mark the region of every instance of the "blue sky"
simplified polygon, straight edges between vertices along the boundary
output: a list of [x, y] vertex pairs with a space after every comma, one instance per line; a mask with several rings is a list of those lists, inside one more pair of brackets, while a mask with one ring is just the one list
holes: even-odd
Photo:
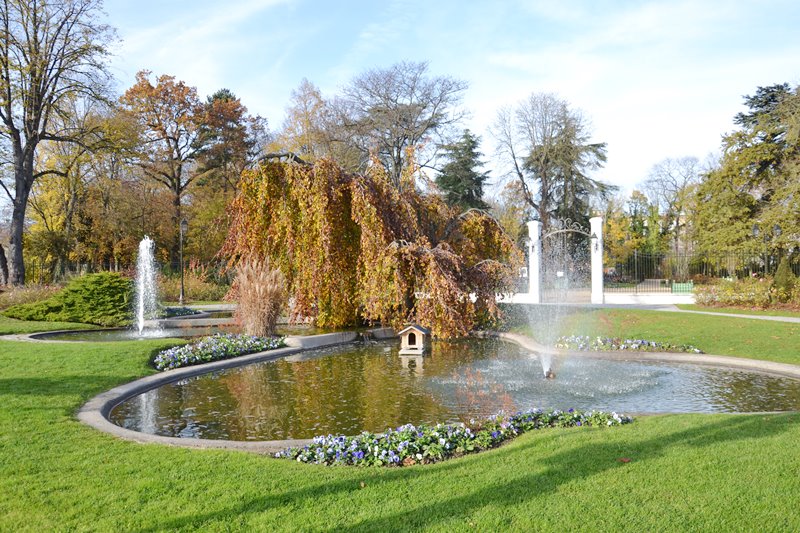
[[487, 160], [494, 155], [493, 141], [487, 130], [500, 107], [514, 104], [533, 92], [554, 92], [591, 120], [594, 141], [608, 142], [608, 164], [595, 176], [629, 190], [645, 178], [652, 165], [667, 157], [697, 156], [700, 160], [719, 149], [720, 136], [733, 128], [732, 117], [742, 109], [742, 95], [752, 94], [758, 86], [786, 82], [800, 84], [800, 2], [789, 0], [739, 1], [612, 1], [598, 0], [493, 2], [461, 0], [312, 1], [308, 0], [150, 1], [106, 0], [108, 23], [117, 28], [121, 41], [114, 49], [112, 69], [124, 92], [140, 68], [173, 75], [197, 88], [203, 97], [224, 86], [238, 95], [251, 112], [267, 117], [273, 130], [281, 125], [291, 91], [306, 77], [330, 97], [355, 75], [373, 67], [387, 67], [400, 60], [429, 61], [432, 75], [447, 75], [469, 82], [464, 104], [472, 113], [465, 126], [482, 136]]

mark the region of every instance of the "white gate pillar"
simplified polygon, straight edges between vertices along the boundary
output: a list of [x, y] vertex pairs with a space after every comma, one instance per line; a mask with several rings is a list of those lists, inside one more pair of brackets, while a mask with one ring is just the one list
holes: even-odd
[[540, 288], [541, 280], [541, 264], [542, 248], [541, 237], [542, 225], [540, 221], [535, 220], [527, 222], [529, 237], [529, 266], [528, 270], [529, 284], [529, 295], [530, 303], [541, 304], [541, 292]]
[[591, 304], [604, 304], [603, 276], [603, 236], [602, 231], [603, 221], [602, 217], [593, 217], [589, 219], [591, 236], [590, 240], [591, 252]]

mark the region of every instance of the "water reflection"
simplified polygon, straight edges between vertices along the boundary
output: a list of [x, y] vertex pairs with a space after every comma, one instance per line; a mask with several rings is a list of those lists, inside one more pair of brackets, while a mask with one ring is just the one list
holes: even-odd
[[127, 401], [112, 411], [111, 420], [123, 427], [168, 436], [253, 440], [303, 438], [329, 433], [355, 434], [363, 430], [379, 431], [406, 423], [452, 421], [491, 414], [500, 409], [559, 408], [601, 409], [628, 412], [734, 412], [800, 410], [800, 381], [759, 374], [682, 364], [626, 362], [576, 358], [556, 360], [557, 379], [549, 380], [542, 378], [542, 361], [514, 345], [492, 339], [434, 343], [430, 355], [412, 364], [398, 356], [399, 342], [382, 342], [307, 352], [277, 361], [266, 362], [210, 374], [170, 384]]

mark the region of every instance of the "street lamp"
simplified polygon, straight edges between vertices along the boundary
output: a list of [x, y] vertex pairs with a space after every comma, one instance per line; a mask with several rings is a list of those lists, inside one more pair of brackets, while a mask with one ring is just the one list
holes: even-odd
[[[769, 270], [768, 265], [767, 242], [767, 235], [766, 230], [763, 234], [763, 260], [764, 268], [763, 275], [767, 274]], [[752, 231], [753, 237], [757, 240], [761, 232], [758, 224], [754, 223], [752, 227]]]
[[184, 290], [184, 271], [183, 248], [184, 235], [188, 229], [188, 221], [184, 218], [180, 221], [179, 242], [179, 250], [180, 272], [180, 284], [179, 305], [183, 306], [185, 293]]

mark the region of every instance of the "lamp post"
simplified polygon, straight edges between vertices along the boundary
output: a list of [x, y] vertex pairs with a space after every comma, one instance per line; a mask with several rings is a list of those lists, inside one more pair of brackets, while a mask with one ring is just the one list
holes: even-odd
[[[774, 245], [775, 249], [776, 259], [775, 264], [777, 270], [777, 265], [779, 265], [781, 259], [782, 253], [780, 242], [776, 242]], [[773, 233], [775, 240], [779, 241], [782, 231], [782, 230], [779, 224], [775, 224], [773, 228]]]
[[184, 290], [184, 271], [183, 248], [184, 235], [188, 229], [188, 221], [184, 218], [180, 221], [179, 242], [179, 251], [180, 273], [180, 282], [179, 305], [183, 306], [185, 293]]
[[[768, 269], [767, 261], [766, 244], [766, 233], [763, 237], [763, 249], [764, 255], [763, 253], [764, 268], [763, 275], [766, 276]], [[752, 232], [754, 239], [758, 239], [760, 233], [760, 229], [758, 223], [754, 223], [752, 227]]]

